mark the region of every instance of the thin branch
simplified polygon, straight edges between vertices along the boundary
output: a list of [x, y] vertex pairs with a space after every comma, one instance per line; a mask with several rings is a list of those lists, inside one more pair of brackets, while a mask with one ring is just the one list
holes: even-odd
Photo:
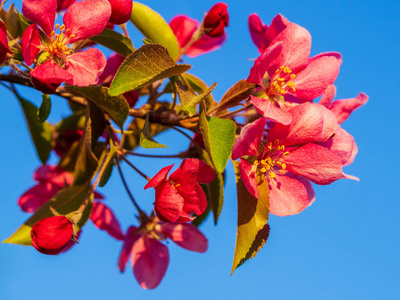
[[130, 166], [140, 175], [144, 178], [149, 181], [151, 178], [146, 175], [133, 165], [122, 153], [118, 153], [120, 154], [118, 156], [123, 160]]
[[141, 154], [126, 150], [124, 150], [123, 153], [126, 154], [142, 157], [157, 158], [181, 158], [181, 154], [169, 155], [155, 155]]

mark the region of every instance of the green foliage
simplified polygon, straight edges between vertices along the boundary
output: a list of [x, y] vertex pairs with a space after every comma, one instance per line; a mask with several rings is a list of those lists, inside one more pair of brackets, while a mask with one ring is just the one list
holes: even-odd
[[[199, 103], [209, 95], [211, 94], [212, 90], [216, 87], [217, 83], [215, 83], [204, 91], [198, 87], [198, 88], [202, 93], [198, 95], [193, 90], [192, 86], [184, 76], [180, 76], [178, 77], [174, 77], [173, 82], [176, 90], [179, 96], [181, 102], [181, 106], [182, 110], [189, 112], [190, 116], [196, 113], [196, 105]], [[193, 80], [192, 83], [195, 87], [197, 84], [193, 84]]]
[[68, 130], [83, 129], [85, 125], [85, 112], [84, 110], [80, 110], [75, 112], [71, 115], [63, 119], [57, 124], [56, 129], [59, 132], [63, 132]]
[[176, 65], [172, 58], [170, 57], [166, 48], [158, 44], [146, 44], [135, 51], [122, 63], [111, 84], [109, 91], [110, 95], [116, 96], [132, 90], [138, 89], [158, 80], [164, 79], [171, 76], [178, 75], [185, 72], [191, 68], [191, 66], [184, 64]]
[[235, 139], [235, 135], [236, 125], [232, 120], [222, 119], [214, 117], [207, 117], [203, 108], [200, 109], [199, 123], [200, 127], [204, 140], [207, 152], [211, 158], [216, 171], [222, 173], [225, 169], [228, 160], [231, 154], [233, 147]]
[[86, 97], [104, 111], [122, 128], [123, 124], [128, 116], [129, 112], [129, 106], [125, 99], [122, 95], [118, 96], [110, 96], [108, 92], [108, 88], [99, 86], [91, 86], [83, 87], [67, 85], [66, 86], [67, 89], [80, 93], [82, 96]]
[[168, 51], [170, 56], [176, 61], [179, 56], [179, 47], [177, 39], [170, 27], [162, 17], [162, 16], [157, 13], [147, 6], [143, 4], [137, 2], [133, 2], [132, 12], [130, 20], [149, 41], [163, 45]]
[[214, 218], [214, 224], [216, 225], [222, 209], [224, 201], [224, 178], [222, 174], [216, 172], [216, 176], [212, 182], [208, 184], [209, 192], [209, 200], [211, 203], [211, 208], [213, 212]]
[[241, 266], [246, 261], [254, 257], [265, 243], [269, 235], [270, 226], [266, 223], [269, 217], [269, 194], [268, 183], [263, 176], [257, 176], [258, 184], [259, 197], [258, 199], [249, 193], [240, 177], [240, 173], [238, 168], [239, 162], [234, 161], [236, 177], [238, 208], [238, 212], [237, 231], [235, 251], [231, 275], [237, 267]]
[[92, 40], [92, 41], [104, 46], [111, 50], [112, 50], [126, 57], [127, 56], [129, 55], [135, 50], [132, 44], [132, 41], [127, 37], [113, 30], [107, 29], [106, 29], [100, 34], [89, 39]]
[[114, 143], [110, 142], [110, 147], [108, 155], [108, 160], [107, 160], [103, 163], [107, 164], [107, 165], [103, 174], [101, 178], [100, 177], [99, 187], [101, 187], [105, 186], [111, 176], [113, 168], [115, 155], [116, 153]]
[[50, 125], [45, 121], [41, 124], [37, 122], [37, 114], [38, 110], [35, 105], [19, 96], [15, 90], [13, 91], [20, 103], [22, 107], [28, 126], [29, 130], [37, 152], [39, 158], [43, 164], [48, 160], [52, 147], [52, 131]]
[[[62, 215], [66, 215], [79, 209], [80, 207], [89, 196], [90, 188], [90, 184], [85, 184], [83, 185], [73, 186], [62, 189], [50, 200], [40, 207], [24, 224], [19, 227], [15, 233], [2, 242], [5, 243], [18, 244], [27, 246], [31, 245], [31, 234], [30, 236], [31, 229], [37, 222], [44, 218], [54, 216], [50, 209], [50, 206], [56, 211]], [[78, 224], [78, 229], [82, 227], [88, 219], [90, 215], [90, 210], [91, 206], [88, 205], [84, 211], [81, 219]]]
[[140, 137], [140, 146], [147, 149], [158, 148], [167, 148], [167, 146], [156, 142], [151, 135], [149, 117], [149, 115], [147, 115], [146, 118]]
[[45, 94], [43, 94], [42, 97], [42, 103], [40, 107], [37, 112], [37, 122], [41, 124], [46, 121], [50, 113], [51, 109], [51, 101], [49, 95]]

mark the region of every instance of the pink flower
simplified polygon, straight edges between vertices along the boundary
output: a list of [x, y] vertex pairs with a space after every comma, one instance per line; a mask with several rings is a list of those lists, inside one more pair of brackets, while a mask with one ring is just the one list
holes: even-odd
[[310, 101], [322, 95], [327, 87], [333, 83], [338, 75], [341, 62], [341, 54], [332, 52], [320, 54], [310, 59], [309, 57], [311, 48], [311, 37], [308, 31], [294, 23], [289, 23], [286, 28], [273, 39], [269, 46], [256, 61], [247, 80], [252, 83], [260, 85], [264, 91], [264, 99], [256, 97], [251, 97], [251, 102], [263, 116], [274, 122], [278, 122], [288, 125], [291, 120], [290, 115], [287, 111], [294, 105], [303, 101]]
[[162, 221], [171, 222], [179, 221], [186, 222], [195, 219], [191, 216], [194, 212], [197, 216], [202, 214], [207, 209], [207, 201], [204, 192], [199, 183], [209, 183], [214, 179], [215, 174], [211, 167], [202, 161], [195, 159], [185, 159], [177, 170], [171, 174], [167, 180], [168, 173], [174, 165], [167, 166], [162, 169], [146, 184], [145, 189], [154, 187], [156, 193], [155, 210], [157, 215]]
[[57, 0], [57, 12], [64, 10], [71, 6], [76, 0]]
[[[36, 88], [45, 93], [54, 93], [56, 88], [64, 81], [70, 84], [81, 86], [85, 86], [97, 83], [98, 77], [104, 69], [106, 59], [100, 50], [94, 48], [90, 48], [84, 51], [73, 53], [72, 49], [68, 48], [68, 44], [83, 40], [99, 34], [103, 31], [106, 26], [111, 14], [111, 6], [107, 0], [85, 0], [72, 4], [65, 13], [63, 19], [65, 25], [60, 26], [56, 25], [55, 30], [60, 29], [60, 34], [56, 34], [53, 29], [57, 7], [57, 0], [24, 0], [22, 10], [24, 16], [34, 22], [24, 33], [21, 40], [22, 52], [24, 59], [28, 65], [32, 64], [40, 52], [40, 60], [45, 62], [33, 69], [31, 73], [32, 81]], [[40, 26], [47, 38], [42, 41], [39, 37], [39, 30], [37, 25]]]
[[342, 159], [334, 152], [318, 143], [328, 142], [337, 129], [337, 124], [334, 114], [321, 105], [309, 103], [305, 103], [292, 108], [289, 112], [293, 118], [290, 125], [277, 124], [273, 126], [267, 135], [267, 139], [263, 140], [265, 123], [265, 119], [261, 118], [245, 126], [235, 144], [232, 153], [232, 159], [242, 158], [239, 165], [241, 178], [247, 189], [254, 197], [258, 198], [258, 180], [267, 180], [269, 187], [270, 213], [280, 216], [285, 216], [299, 213], [314, 201], [314, 193], [309, 180], [315, 183], [325, 185], [342, 178]]
[[250, 15], [248, 21], [249, 28], [252, 40], [257, 47], [260, 53], [264, 52], [265, 49], [269, 46], [273, 39], [287, 27], [291, 23], [287, 19], [280, 14], [274, 17], [272, 21], [270, 26], [263, 24], [259, 16], [255, 14]]
[[38, 251], [44, 254], [55, 255], [60, 253], [67, 245], [71, 239], [73, 235], [73, 223], [64, 216], [54, 216], [52, 217], [48, 217], [41, 220], [34, 225], [31, 230], [32, 244]]
[[[18, 204], [24, 212], [32, 213], [39, 209], [44, 204], [57, 194], [61, 189], [72, 184], [73, 180], [73, 175], [58, 167], [54, 166], [44, 165], [37, 169], [34, 174], [34, 180], [39, 183], [26, 191], [18, 200]], [[91, 215], [91, 219], [95, 226], [102, 230], [107, 231], [110, 235], [119, 240], [123, 240], [123, 234], [118, 221], [110, 208], [99, 202], [93, 202], [93, 207]], [[105, 199], [102, 195], [96, 192], [94, 194], [94, 198], [98, 200]]]
[[169, 254], [168, 249], [161, 241], [168, 238], [181, 247], [188, 250], [203, 253], [208, 249], [208, 242], [205, 236], [193, 225], [189, 223], [181, 223], [177, 222], [171, 223], [166, 223], [160, 222], [156, 217], [138, 229], [132, 226], [128, 228], [118, 263], [118, 267], [123, 273], [130, 256], [132, 256], [131, 260], [133, 272], [140, 286], [146, 289], [153, 289], [158, 286], [165, 274], [169, 263]]
[[7, 54], [12, 54], [12, 53], [8, 45], [8, 41], [6, 33], [7, 30], [5, 25], [4, 23], [0, 21], [0, 64], [1, 64], [5, 61]]
[[[120, 66], [123, 62], [125, 59], [125, 57], [117, 53], [113, 53], [107, 60], [107, 62], [103, 72], [99, 77], [99, 84], [102, 84], [106, 86], [109, 86]], [[137, 102], [139, 98], [139, 96], [138, 91], [134, 90], [133, 91], [127, 92], [123, 94], [124, 97], [127, 101], [130, 107], [134, 107], [134, 106]]]
[[204, 18], [203, 25], [205, 34], [211, 37], [219, 37], [225, 34], [224, 28], [228, 26], [229, 22], [229, 15], [227, 11], [228, 6], [224, 3], [216, 3], [210, 10]]
[[[199, 22], [184, 15], [180, 15], [175, 17], [171, 20], [169, 24], [172, 30], [176, 36], [180, 47], [182, 50], [191, 40], [193, 35], [197, 29]], [[215, 50], [219, 49], [222, 44], [226, 38], [225, 32], [222, 36], [216, 37], [212, 37], [207, 35], [203, 35], [200, 39], [195, 42], [186, 50], [185, 54], [191, 57], [195, 57], [202, 54]]]
[[109, 22], [113, 24], [122, 24], [127, 22], [130, 18], [132, 11], [132, 1], [130, 0], [108, 0], [111, 6], [112, 11], [111, 16]]

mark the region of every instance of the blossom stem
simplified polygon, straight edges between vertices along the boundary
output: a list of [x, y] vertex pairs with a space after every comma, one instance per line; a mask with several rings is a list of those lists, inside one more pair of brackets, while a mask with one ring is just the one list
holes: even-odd
[[221, 118], [226, 118], [234, 115], [245, 110], [246, 110], [252, 106], [252, 104], [248, 104], [243, 107], [234, 111], [226, 113], [217, 117]]
[[118, 157], [125, 161], [128, 165], [132, 167], [136, 172], [144, 178], [149, 181], [151, 178], [146, 175], [133, 165], [122, 153], [123, 152], [117, 151]]
[[120, 165], [119, 157], [117, 156], [115, 160], [116, 162], [117, 168], [119, 172], [121, 179], [126, 190], [132, 202], [138, 211], [140, 216], [147, 216], [140, 208], [129, 189], [128, 185], [127, 184]]
[[158, 158], [179, 158], [181, 157], [180, 154], [170, 155], [155, 155], [141, 154], [126, 150], [123, 150], [124, 154], [128, 154], [141, 157]]

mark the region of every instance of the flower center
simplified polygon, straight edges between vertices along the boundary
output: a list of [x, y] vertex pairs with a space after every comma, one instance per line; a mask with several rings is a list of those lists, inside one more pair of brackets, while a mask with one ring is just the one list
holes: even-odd
[[296, 76], [295, 74], [291, 74], [292, 72], [289, 68], [284, 66], [280, 66], [275, 72], [276, 74], [273, 79], [268, 88], [267, 93], [272, 99], [270, 100], [283, 101], [284, 99], [284, 95], [290, 92], [295, 92], [295, 84], [292, 80]]
[[[70, 55], [73, 51], [69, 49], [67, 45], [70, 38], [74, 36], [69, 34], [70, 33], [70, 29], [65, 29], [65, 25], [59, 26], [59, 24], [55, 24], [55, 29], [50, 35], [50, 39], [52, 40], [51, 44], [48, 45], [47, 50], [54, 55], [60, 56], [61, 57]], [[60, 33], [56, 35], [55, 30], [59, 29]]]
[[259, 171], [263, 173], [271, 179], [275, 178], [276, 173], [286, 173], [286, 164], [280, 161], [281, 158], [289, 153], [288, 151], [285, 152], [285, 145], [279, 145], [279, 140], [277, 140], [273, 143], [269, 143], [266, 147], [266, 149], [263, 155], [263, 159], [261, 161], [257, 160], [252, 164], [257, 167]]

